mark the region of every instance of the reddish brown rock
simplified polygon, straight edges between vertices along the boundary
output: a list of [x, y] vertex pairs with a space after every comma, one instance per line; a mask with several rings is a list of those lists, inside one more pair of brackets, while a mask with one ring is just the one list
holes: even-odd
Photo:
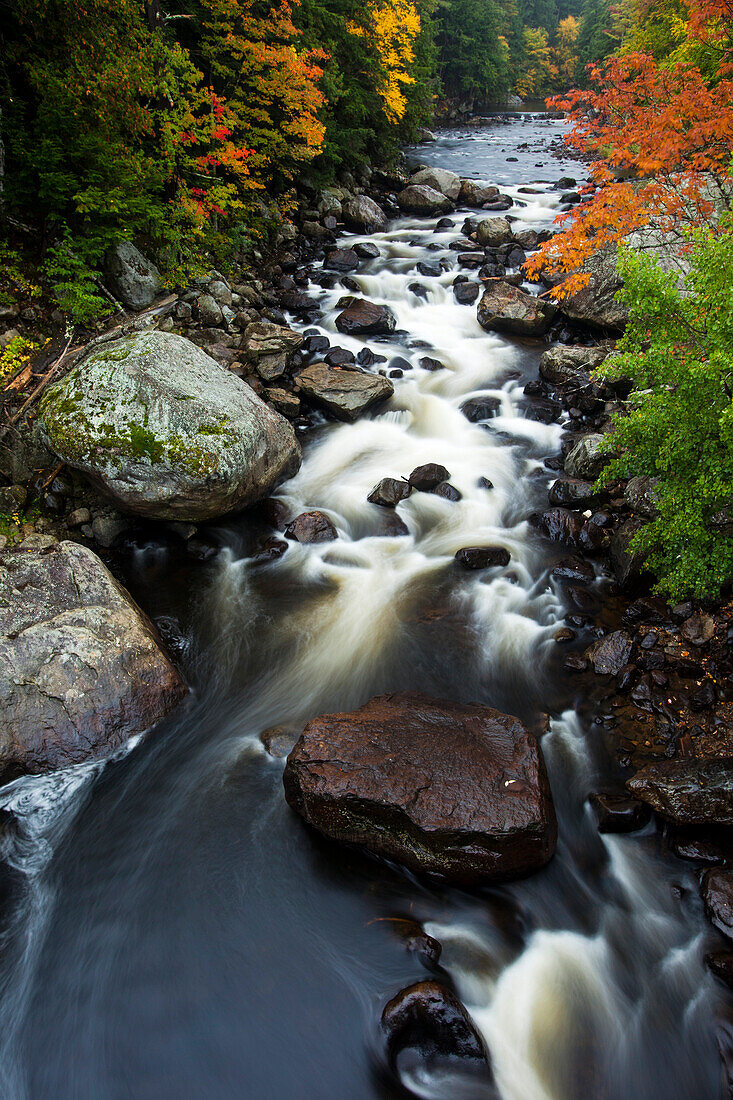
[[541, 751], [534, 737], [518, 719], [483, 706], [440, 701], [413, 692], [379, 696], [355, 712], [319, 716], [308, 725], [289, 758], [284, 775], [285, 796], [293, 809], [324, 834], [341, 841], [359, 844], [381, 856], [399, 861], [411, 869], [439, 874], [450, 881], [466, 884], [506, 879], [534, 871], [548, 862], [554, 852], [557, 830], [554, 809]]
[[626, 631], [620, 630], [611, 633], [593, 643], [585, 653], [596, 673], [600, 675], [617, 675], [629, 662], [633, 647], [633, 641]]
[[657, 761], [647, 765], [627, 782], [627, 787], [635, 797], [644, 801], [664, 817], [680, 825], [733, 825], [733, 758], [694, 759], [681, 758], [672, 760]]
[[702, 878], [701, 891], [707, 915], [715, 927], [729, 938], [733, 939], [733, 872], [717, 868], [706, 871]]
[[336, 327], [342, 333], [354, 335], [369, 335], [388, 334], [394, 331], [396, 326], [396, 319], [394, 314], [387, 306], [375, 304], [365, 299], [355, 299], [336, 317]]
[[381, 1022], [387, 1038], [388, 1053], [392, 1060], [405, 1048], [417, 1048], [428, 1058], [437, 1056], [458, 1057], [488, 1063], [488, 1056], [484, 1042], [473, 1021], [460, 1001], [447, 987], [435, 981], [428, 980], [416, 983], [402, 990], [388, 1002], [383, 1011]]

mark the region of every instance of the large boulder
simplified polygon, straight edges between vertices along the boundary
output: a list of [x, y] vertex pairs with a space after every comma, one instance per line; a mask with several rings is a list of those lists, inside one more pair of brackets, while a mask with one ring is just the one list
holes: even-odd
[[131, 242], [123, 240], [108, 249], [105, 258], [105, 280], [112, 294], [126, 306], [134, 310], [141, 310], [150, 305], [161, 287], [159, 270]]
[[396, 196], [397, 204], [403, 212], [427, 215], [446, 213], [453, 210], [453, 202], [439, 191], [429, 186], [416, 184], [410, 184]]
[[645, 802], [664, 817], [679, 825], [733, 825], [733, 758], [698, 759], [694, 758], [680, 758], [672, 760], [658, 761], [648, 764], [627, 781], [627, 786], [635, 798]]
[[539, 372], [544, 379], [554, 385], [563, 385], [569, 382], [587, 382], [590, 372], [596, 369], [609, 354], [609, 349], [604, 347], [591, 347], [558, 345], [543, 353], [540, 361]]
[[77, 543], [61, 542], [45, 552], [14, 551], [0, 557], [0, 771], [5, 779], [17, 774], [46, 772], [104, 755], [162, 719], [187, 692], [183, 681], [160, 647], [152, 626], [93, 552]]
[[497, 248], [512, 241], [514, 236], [510, 222], [504, 217], [486, 218], [479, 222], [476, 231], [477, 242], [484, 247]]
[[360, 370], [333, 368], [324, 363], [313, 363], [296, 375], [296, 382], [302, 395], [308, 398], [331, 413], [339, 420], [353, 422], [366, 412], [371, 406], [392, 396], [394, 388], [391, 382], [383, 376]]
[[442, 194], [452, 201], [458, 200], [461, 189], [461, 180], [459, 176], [448, 170], [436, 167], [427, 167], [421, 169], [412, 176], [410, 181], [411, 185], [426, 186]]
[[365, 195], [360, 195], [352, 198], [343, 206], [343, 218], [348, 228], [362, 233], [383, 232], [387, 227], [387, 218], [380, 206], [372, 199]]
[[557, 307], [550, 301], [533, 296], [522, 289], [500, 279], [488, 281], [485, 292], [479, 303], [477, 312], [479, 324], [485, 329], [526, 336], [541, 335], [545, 333], [555, 314]]
[[471, 207], [482, 207], [484, 204], [496, 199], [499, 194], [499, 189], [494, 186], [484, 186], [478, 183], [474, 180], [466, 179], [461, 180], [461, 187], [458, 199], [461, 204]]
[[355, 712], [320, 716], [309, 723], [288, 759], [283, 779], [288, 803], [319, 831], [337, 840], [359, 844], [384, 857], [397, 860], [413, 870], [436, 873], [453, 882], [467, 884], [500, 880], [531, 872], [546, 864], [554, 853], [557, 829], [553, 804], [541, 751], [535, 738], [518, 719], [484, 706], [439, 701], [414, 692], [378, 696]]
[[627, 307], [616, 299], [616, 295], [623, 285], [623, 280], [616, 270], [617, 250], [615, 246], [608, 246], [599, 250], [587, 261], [582, 270], [590, 276], [589, 284], [582, 289], [562, 298], [560, 305], [562, 313], [571, 320], [611, 334], [619, 334], [624, 330], [628, 317]]
[[336, 317], [336, 327], [342, 333], [352, 335], [386, 335], [394, 331], [396, 327], [396, 318], [393, 312], [386, 306], [373, 303], [365, 299], [353, 299], [349, 305]]
[[124, 510], [155, 519], [197, 521], [215, 518], [254, 503], [300, 467], [300, 450], [291, 426], [284, 418], [264, 404], [246, 384], [189, 341], [175, 334], [154, 331], [118, 339], [93, 351], [43, 397], [38, 417], [45, 441], [58, 458], [89, 476]]

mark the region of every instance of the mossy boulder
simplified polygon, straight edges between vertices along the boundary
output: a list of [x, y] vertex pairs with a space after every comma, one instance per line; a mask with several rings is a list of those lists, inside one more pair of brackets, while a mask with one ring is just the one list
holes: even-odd
[[263, 403], [246, 383], [224, 369], [193, 343], [175, 334], [155, 331], [119, 339], [94, 351], [46, 394], [38, 411], [42, 437], [54, 453], [68, 465], [84, 473], [110, 495], [120, 508], [151, 519], [196, 521], [211, 519], [239, 510], [268, 494], [277, 483], [295, 474], [300, 464], [300, 450], [291, 425], [281, 416]]

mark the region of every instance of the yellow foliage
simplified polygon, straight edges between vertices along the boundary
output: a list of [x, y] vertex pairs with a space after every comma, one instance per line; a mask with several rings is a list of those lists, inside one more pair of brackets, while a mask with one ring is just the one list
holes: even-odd
[[408, 70], [415, 58], [413, 44], [420, 31], [420, 18], [411, 0], [373, 0], [364, 7], [364, 23], [349, 23], [348, 28], [353, 35], [370, 39], [380, 60], [382, 73], [378, 88], [385, 114], [391, 122], [397, 122], [404, 114], [407, 105], [402, 87], [415, 82]]

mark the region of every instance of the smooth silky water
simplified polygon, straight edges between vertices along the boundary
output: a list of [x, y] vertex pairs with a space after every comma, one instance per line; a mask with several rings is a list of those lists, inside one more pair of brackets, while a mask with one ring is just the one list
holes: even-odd
[[[601, 837], [586, 804], [587, 793], [613, 773], [593, 728], [583, 729], [553, 635], [565, 612], [561, 590], [548, 577], [560, 553], [535, 537], [526, 517], [546, 502], [545, 456], [558, 450], [562, 430], [523, 418], [523, 385], [534, 376], [541, 347], [482, 332], [473, 307], [456, 305], [450, 285], [458, 269], [426, 281], [427, 300], [408, 291], [418, 260], [457, 259], [447, 247], [464, 221], [457, 213], [452, 231], [435, 232], [435, 220], [403, 219], [373, 238], [382, 253], [355, 276], [365, 296], [391, 306], [405, 335], [367, 342], [375, 351], [412, 361], [388, 406], [351, 426], [323, 421], [308, 434], [301, 472], [277, 494], [292, 516], [311, 507], [325, 511], [339, 530], [335, 543], [290, 547], [281, 560], [256, 566], [250, 555], [264, 527], [250, 514], [211, 529], [222, 550], [212, 563], [192, 563], [175, 543], [147, 535], [130, 541], [116, 562], [137, 600], [156, 620], [194, 687], [193, 697], [172, 719], [110, 761], [12, 784], [0, 797], [21, 822], [5, 839], [0, 1095], [9, 1098], [255, 1098], [265, 1100], [351, 1100], [404, 1095], [386, 1072], [377, 1022], [383, 1005], [399, 988], [429, 975], [398, 938], [399, 919], [416, 918], [444, 945], [441, 964], [482, 1030], [491, 1052], [498, 1092], [482, 1091], [471, 1077], [417, 1075], [404, 1082], [419, 1097], [518, 1100], [709, 1100], [724, 1094], [715, 1033], [727, 1007], [702, 962], [709, 931], [702, 916], [694, 868], [669, 857], [654, 826], [628, 837]], [[281, 789], [283, 762], [265, 753], [259, 735], [271, 726], [295, 727], [322, 711], [353, 708], [379, 692], [405, 689], [496, 706], [534, 722], [544, 709], [553, 716], [543, 744], [560, 824], [558, 852], [547, 869], [523, 881], [470, 893], [447, 888], [315, 836], [287, 807]], [[549, 226], [557, 212], [558, 193], [520, 194], [520, 185], [583, 173], [581, 165], [548, 157], [547, 144], [563, 132], [558, 121], [518, 118], [506, 126], [448, 132], [414, 157], [499, 185], [527, 205], [512, 209], [526, 228]], [[397, 508], [410, 536], [384, 535], [385, 512], [365, 499], [376, 482], [430, 460], [447, 465], [461, 502], [416, 493]], [[472, 575], [451, 562], [459, 547], [483, 543], [506, 546], [509, 566]], [[335, 332], [336, 301], [346, 291], [314, 289], [325, 313], [319, 331], [356, 352], [364, 344]], [[471, 425], [459, 410], [467, 397], [498, 396], [499, 416]], [[447, 369], [431, 374], [417, 365], [424, 354], [440, 359]]]

